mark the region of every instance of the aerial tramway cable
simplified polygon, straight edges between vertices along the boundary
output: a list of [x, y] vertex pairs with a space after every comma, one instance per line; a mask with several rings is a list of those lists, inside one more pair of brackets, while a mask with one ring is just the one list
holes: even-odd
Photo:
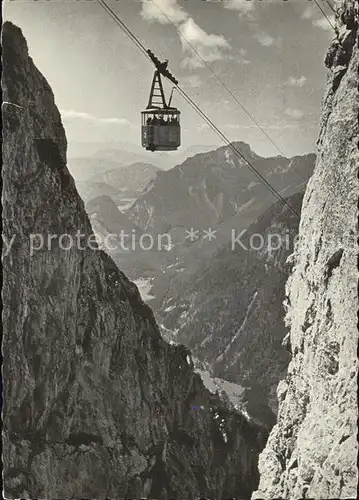
[[335, 15], [336, 12], [334, 8], [328, 0], [326, 0], [326, 1], [327, 4]]
[[179, 35], [187, 44], [191, 49], [208, 69], [217, 80], [236, 102], [240, 107], [253, 122], [267, 138], [270, 142], [275, 148], [282, 156], [286, 157], [283, 151], [277, 145], [262, 126], [258, 122], [233, 92], [223, 81], [207, 62], [201, 55], [193, 45], [183, 34], [180, 30], [171, 20], [163, 10], [156, 2], [155, 0], [152, 0], [154, 4], [161, 12], [177, 31]]
[[98, 2], [107, 12], [123, 30], [127, 35], [145, 54], [148, 57], [147, 51], [145, 47], [131, 31], [119, 17], [108, 5], [104, 0], [97, 0]]
[[[318, 1], [319, 0], [314, 0], [314, 1], [318, 8], [324, 16], [335, 33], [335, 31], [336, 31], [334, 26], [332, 22], [330, 20], [326, 13], [320, 5]], [[332, 6], [327, 2], [327, 3], [332, 9]]]
[[299, 218], [301, 217], [276, 190], [272, 186], [265, 178], [247, 159], [221, 131], [214, 123], [194, 102], [178, 85], [177, 87], [179, 92], [187, 101], [200, 115], [211, 127], [217, 134], [237, 155], [243, 159], [250, 169], [268, 188], [276, 197], [280, 200]]
[[[265, 136], [278, 152], [284, 157], [286, 157], [286, 155], [281, 149], [274, 141], [264, 128], [254, 117], [246, 108], [236, 95], [234, 93], [225, 83], [212, 68], [191, 43], [183, 34], [175, 24], [171, 20], [160, 6], [156, 2], [155, 0], [152, 0], [153, 3], [158, 9], [166, 18], [171, 25], [175, 28], [179, 35], [187, 44], [209, 70], [216, 79], [230, 95], [235, 101], [238, 105]], [[298, 169], [297, 172], [303, 181], [307, 181]]]
[[[176, 88], [182, 96], [191, 106], [210, 126], [215, 132], [247, 165], [250, 169], [266, 186], [272, 193], [273, 195], [285, 204], [293, 214], [299, 218], [301, 217], [294, 208], [290, 206], [283, 196], [279, 193], [277, 191], [237, 148], [233, 144], [225, 135], [188, 95], [177, 83]], [[119, 17], [108, 5], [104, 0], [97, 0], [101, 7], [109, 14], [125, 33], [149, 59], [153, 62], [153, 59], [150, 57], [149, 52], [145, 47]]]

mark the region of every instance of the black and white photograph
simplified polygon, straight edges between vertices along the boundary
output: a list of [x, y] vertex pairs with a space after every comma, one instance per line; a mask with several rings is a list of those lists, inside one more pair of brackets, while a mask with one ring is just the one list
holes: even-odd
[[4, 0], [2, 7], [2, 330], [2, 498], [11, 500], [297, 500], [356, 499], [358, 486], [358, 335], [359, 0]]

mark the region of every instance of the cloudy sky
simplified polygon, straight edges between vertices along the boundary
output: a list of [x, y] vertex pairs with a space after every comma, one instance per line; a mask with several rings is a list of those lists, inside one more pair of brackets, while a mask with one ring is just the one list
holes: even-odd
[[[181, 86], [230, 139], [247, 141], [258, 154], [277, 155], [278, 151], [258, 128], [203, 62], [205, 61], [287, 156], [314, 151], [326, 72], [323, 61], [333, 34], [330, 24], [312, 0], [105, 0], [144, 44], [161, 59], [169, 59], [169, 69], [179, 80]], [[21, 27], [28, 42], [30, 54], [53, 88], [57, 105], [61, 111], [69, 142], [84, 141], [123, 141], [140, 145], [140, 111], [146, 107], [153, 70], [150, 62], [126, 36], [96, 0], [6, 0], [3, 16]], [[175, 94], [173, 103], [182, 111], [183, 143], [184, 147], [221, 143], [215, 134], [180, 96]], [[332, 12], [324, 0], [318, 0], [331, 21]]]

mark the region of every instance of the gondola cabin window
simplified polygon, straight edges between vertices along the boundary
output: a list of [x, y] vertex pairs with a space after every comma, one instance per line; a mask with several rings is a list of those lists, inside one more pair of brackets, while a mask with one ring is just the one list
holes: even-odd
[[143, 111], [141, 114], [142, 120], [142, 145], [146, 150], [155, 151], [166, 151], [177, 150], [181, 143], [180, 132], [180, 111], [175, 108], [162, 108]]

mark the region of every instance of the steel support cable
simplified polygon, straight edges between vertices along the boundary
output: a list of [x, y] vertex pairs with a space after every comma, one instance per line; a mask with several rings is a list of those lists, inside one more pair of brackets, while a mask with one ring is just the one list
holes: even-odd
[[[204, 59], [193, 45], [183, 34], [180, 30], [171, 20], [163, 10], [156, 2], [155, 0], [152, 0], [160, 12], [165, 16], [169, 23], [175, 28], [179, 35], [188, 45], [191, 49], [208, 69], [216, 79], [230, 95], [244, 112], [265, 136], [278, 152], [284, 157], [286, 157], [286, 155], [274, 141], [264, 128], [254, 117], [246, 108], [243, 104], [230, 88], [223, 81], [207, 62]], [[299, 170], [297, 172], [303, 181], [307, 181], [303, 176]]]
[[336, 14], [336, 10], [334, 8], [328, 0], [326, 0], [327, 5], [328, 5], [334, 14]]
[[245, 162], [250, 169], [265, 185], [272, 193], [288, 207], [293, 214], [300, 218], [300, 216], [293, 207], [291, 207], [282, 195], [275, 190], [272, 186], [265, 178], [235, 146], [204, 112], [200, 109], [192, 99], [186, 94], [184, 90], [177, 86], [178, 91], [197, 112], [211, 127], [224, 142]]
[[246, 108], [239, 99], [233, 92], [217, 74], [212, 68], [204, 59], [193, 45], [183, 34], [179, 29], [171, 20], [163, 10], [157, 4], [155, 0], [151, 0], [172, 25], [176, 30], [180, 36], [188, 45], [192, 50], [199, 58], [202, 62], [209, 70], [212, 74], [223, 87], [231, 96], [245, 113], [262, 132], [279, 153], [283, 156], [286, 157], [285, 153], [281, 150], [269, 135], [266, 131]]
[[127, 35], [146, 55], [149, 59], [149, 56], [145, 47], [131, 31], [119, 17], [109, 6], [104, 0], [97, 0], [98, 2], [101, 6], [117, 23]]
[[326, 19], [333, 30], [334, 32], [336, 31], [334, 26], [330, 20], [326, 13], [320, 5], [318, 1], [319, 0], [314, 0], [315, 3], [319, 9]]

